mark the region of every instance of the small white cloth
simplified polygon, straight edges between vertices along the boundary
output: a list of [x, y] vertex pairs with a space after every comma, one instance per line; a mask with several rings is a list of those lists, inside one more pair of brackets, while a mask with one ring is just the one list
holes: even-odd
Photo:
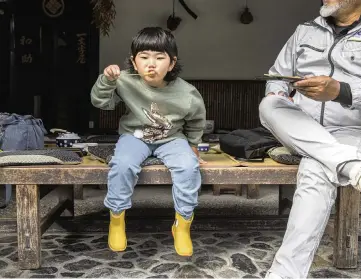
[[142, 139], [144, 136], [144, 134], [142, 130], [137, 129], [138, 130], [135, 130], [133, 135], [135, 135], [133, 136], [139, 139]]

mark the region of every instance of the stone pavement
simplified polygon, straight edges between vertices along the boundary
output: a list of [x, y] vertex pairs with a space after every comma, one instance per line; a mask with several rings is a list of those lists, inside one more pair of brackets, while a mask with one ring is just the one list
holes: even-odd
[[[264, 232], [260, 231], [254, 232], [193, 232], [192, 237], [194, 241], [194, 255], [188, 258], [179, 256], [174, 252], [172, 235], [169, 231], [158, 233], [128, 233], [128, 249], [122, 253], [111, 252], [107, 247], [107, 235], [103, 233], [82, 234], [78, 235], [57, 233], [53, 234], [46, 234], [42, 237], [43, 259], [42, 269], [22, 271], [17, 269], [17, 244], [15, 233], [0, 237], [0, 277], [43, 278], [73, 278], [77, 277], [90, 278], [263, 278], [272, 261], [274, 255], [282, 241], [283, 231]], [[314, 262], [309, 278], [353, 278], [360, 277], [361, 271], [361, 261], [357, 270], [337, 270], [332, 267], [332, 244], [326, 234], [323, 239]]]

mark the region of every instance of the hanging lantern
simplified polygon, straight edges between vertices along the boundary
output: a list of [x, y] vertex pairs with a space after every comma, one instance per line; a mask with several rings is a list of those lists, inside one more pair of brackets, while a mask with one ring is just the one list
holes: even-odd
[[241, 23], [246, 24], [251, 24], [249, 23], [253, 22], [253, 16], [250, 11], [247, 4], [247, 0], [245, 2], [245, 7], [243, 11], [240, 16], [240, 19]]

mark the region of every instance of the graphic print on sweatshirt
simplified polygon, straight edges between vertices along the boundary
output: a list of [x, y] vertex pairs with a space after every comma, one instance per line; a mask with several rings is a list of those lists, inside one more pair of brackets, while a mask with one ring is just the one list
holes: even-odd
[[142, 109], [144, 113], [150, 121], [152, 123], [149, 125], [145, 125], [143, 129], [143, 140], [148, 143], [153, 143], [154, 141], [163, 139], [168, 137], [168, 132], [172, 129], [173, 125], [172, 124], [165, 116], [161, 115], [157, 104], [153, 102], [151, 105], [151, 111], [147, 110], [148, 109], [142, 108]]

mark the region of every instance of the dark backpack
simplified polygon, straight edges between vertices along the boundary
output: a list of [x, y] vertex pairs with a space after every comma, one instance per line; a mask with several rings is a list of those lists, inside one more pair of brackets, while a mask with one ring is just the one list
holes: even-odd
[[245, 130], [239, 129], [231, 132], [231, 133], [221, 136], [219, 140], [221, 150], [226, 153], [239, 159], [250, 160], [259, 159], [263, 160], [267, 154], [267, 150], [273, 147], [277, 146], [281, 146], [277, 139], [267, 130], [261, 127], [249, 130]]

